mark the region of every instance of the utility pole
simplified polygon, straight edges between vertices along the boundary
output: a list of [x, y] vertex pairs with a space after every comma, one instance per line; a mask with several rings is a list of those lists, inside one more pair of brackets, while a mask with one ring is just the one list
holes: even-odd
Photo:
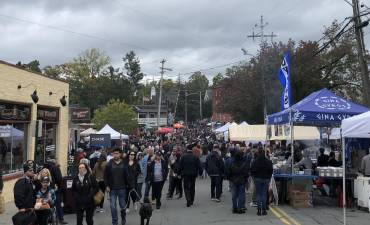
[[200, 104], [199, 102], [200, 106], [200, 120], [202, 120], [202, 94], [201, 96], [202, 92], [200, 90], [199, 94], [199, 98]]
[[187, 128], [188, 124], [188, 114], [187, 109], [188, 111], [187, 107], [188, 109], [187, 102], [187, 98], [188, 94], [187, 96], [187, 91], [185, 91], [185, 124]]
[[180, 92], [181, 83], [180, 76], [180, 72], [178, 75], [178, 91], [176, 101], [175, 107], [174, 118], [176, 118], [176, 115], [178, 103]]
[[273, 42], [273, 38], [277, 36], [277, 35], [272, 32], [270, 35], [265, 35], [264, 32], [265, 27], [269, 24], [266, 22], [264, 22], [263, 15], [261, 15], [260, 20], [260, 24], [257, 24], [254, 26], [260, 29], [260, 32], [255, 34], [254, 29], [252, 35], [249, 35], [246, 37], [254, 39], [253, 40], [254, 42], [255, 38], [258, 38], [259, 36], [260, 40], [261, 55], [262, 73], [262, 79], [263, 99], [263, 110], [264, 116], [263, 120], [266, 121], [267, 113], [267, 103], [266, 92], [265, 77], [265, 73], [263, 65], [264, 65], [264, 53], [263, 49], [264, 49], [265, 38], [271, 38], [271, 42]]
[[158, 129], [160, 126], [160, 120], [161, 108], [162, 94], [163, 78], [164, 72], [165, 70], [170, 71], [172, 71], [173, 70], [169, 68], [165, 68], [164, 65], [164, 63], [167, 61], [164, 59], [160, 62], [161, 64], [160, 70], [161, 75], [160, 82], [160, 86], [158, 106], [157, 124]]
[[362, 23], [360, 15], [359, 2], [358, 0], [352, 0], [353, 16], [354, 21], [355, 33], [356, 37], [358, 54], [359, 58], [361, 73], [362, 86], [363, 98], [363, 104], [367, 106], [370, 106], [370, 84], [368, 67], [365, 56], [365, 51], [366, 53], [365, 47], [364, 40], [363, 36]]

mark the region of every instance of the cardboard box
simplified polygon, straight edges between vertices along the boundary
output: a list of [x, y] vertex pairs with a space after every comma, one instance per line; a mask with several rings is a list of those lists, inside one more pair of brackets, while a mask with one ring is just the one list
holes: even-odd
[[310, 200], [312, 195], [311, 192], [306, 192], [296, 191], [292, 191], [290, 194], [290, 200], [294, 201], [299, 200]]
[[295, 208], [307, 208], [312, 207], [312, 204], [310, 200], [294, 200], [296, 201], [291, 200], [290, 203], [291, 206]]

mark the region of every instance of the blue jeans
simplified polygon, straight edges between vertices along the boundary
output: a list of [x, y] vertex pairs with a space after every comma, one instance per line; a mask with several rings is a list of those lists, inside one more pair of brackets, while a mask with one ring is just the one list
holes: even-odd
[[246, 203], [245, 194], [245, 184], [232, 184], [232, 190], [231, 188], [232, 193], [232, 197], [233, 209], [240, 209], [245, 207], [245, 201]]
[[254, 179], [256, 194], [257, 205], [258, 209], [262, 210], [266, 210], [267, 194], [270, 181], [270, 179], [256, 178], [254, 178]]
[[121, 210], [121, 214], [122, 224], [125, 224], [126, 220], [125, 208], [126, 206], [126, 190], [124, 189], [120, 189], [118, 190], [111, 190], [110, 193], [110, 206], [111, 210], [112, 222], [113, 225], [117, 225], [118, 223], [117, 205], [116, 203], [118, 198], [120, 208]]
[[145, 190], [144, 197], [147, 198], [149, 197], [150, 190], [151, 186], [151, 182], [150, 181], [146, 181], [145, 184]]

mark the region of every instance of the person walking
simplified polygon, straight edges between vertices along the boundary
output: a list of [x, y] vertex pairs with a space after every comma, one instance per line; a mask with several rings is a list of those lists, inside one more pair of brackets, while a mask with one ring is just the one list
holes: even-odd
[[137, 162], [140, 167], [140, 169], [141, 173], [138, 175], [137, 179], [137, 183], [136, 190], [139, 196], [138, 200], [140, 200], [142, 197], [142, 192], [143, 184], [145, 181], [144, 171], [143, 158], [143, 153], [139, 151], [137, 154]]
[[187, 152], [181, 157], [180, 164], [180, 168], [183, 179], [184, 189], [186, 199], [187, 203], [187, 207], [189, 207], [193, 205], [195, 196], [195, 184], [198, 174], [201, 174], [201, 166], [199, 158], [193, 154], [192, 149], [192, 145], [187, 146]]
[[[15, 184], [13, 191], [14, 195], [14, 202], [19, 211], [24, 213], [28, 212], [32, 212], [33, 213], [35, 204], [36, 202], [36, 192], [34, 183], [34, 179], [36, 171], [36, 165], [34, 161], [32, 160], [27, 160], [23, 165], [24, 176], [18, 180]], [[36, 221], [37, 219], [35, 214], [32, 215], [34, 215], [34, 220]]]
[[59, 224], [68, 224], [64, 219], [64, 214], [62, 206], [62, 198], [64, 190], [63, 187], [63, 177], [61, 171], [59, 163], [58, 165], [55, 159], [52, 159], [47, 162], [44, 165], [45, 168], [49, 169], [54, 185], [55, 186], [51, 188], [54, 188], [56, 197], [55, 205], [56, 209], [56, 213]]
[[155, 155], [155, 158], [153, 162], [149, 165], [148, 166], [148, 174], [147, 179], [151, 182], [152, 186], [152, 199], [156, 199], [156, 208], [160, 210], [161, 204], [161, 199], [163, 186], [167, 178], [168, 172], [168, 167], [165, 161], [162, 157], [162, 153], [158, 150]]
[[181, 154], [178, 152], [174, 150], [175, 154], [175, 155], [171, 161], [171, 166], [170, 164], [171, 172], [170, 176], [171, 178], [169, 187], [168, 198], [171, 199], [172, 199], [175, 191], [177, 189], [179, 193], [178, 199], [182, 198], [183, 191], [182, 188], [182, 181], [180, 164]]
[[122, 225], [126, 225], [126, 214], [125, 210], [126, 204], [126, 198], [127, 190], [131, 190], [129, 179], [129, 174], [127, 166], [124, 162], [122, 158], [122, 150], [119, 148], [115, 148], [112, 153], [113, 157], [111, 161], [109, 161], [107, 165], [105, 170], [104, 179], [106, 186], [106, 190], [110, 196], [110, 204], [112, 220], [112, 225], [118, 225], [117, 204], [116, 206], [117, 198], [119, 203], [122, 221]]
[[142, 164], [142, 170], [145, 180], [145, 190], [144, 197], [149, 197], [150, 187], [151, 189], [151, 184], [149, 179], [147, 179], [147, 173], [148, 167], [151, 163], [153, 159], [154, 151], [152, 147], [149, 147], [147, 150], [147, 154], [144, 156]]
[[218, 202], [222, 201], [220, 199], [222, 191], [222, 180], [225, 173], [225, 167], [224, 162], [220, 155], [218, 151], [218, 148], [214, 148], [210, 155], [207, 157], [206, 162], [205, 168], [207, 172], [211, 179], [211, 200], [214, 201]]
[[130, 205], [130, 197], [134, 206], [135, 211], [139, 210], [138, 209], [138, 205], [139, 197], [137, 191], [137, 179], [139, 175], [141, 172], [140, 166], [136, 161], [136, 155], [134, 151], [130, 151], [132, 152], [129, 152], [128, 163], [129, 181], [132, 188], [132, 190], [129, 190], [129, 194], [127, 194], [126, 201], [127, 199], [127, 204], [126, 213], [130, 212], [129, 211]]
[[56, 199], [55, 191], [50, 186], [50, 180], [47, 176], [40, 179], [41, 185], [41, 189], [37, 192], [36, 197], [36, 199], [37, 197], [35, 209], [36, 207], [36, 214], [38, 222], [38, 225], [47, 225], [48, 223], [48, 219], [51, 213], [50, 209], [54, 206]]
[[239, 151], [237, 151], [234, 156], [234, 160], [231, 163], [230, 168], [228, 174], [228, 178], [229, 180], [232, 184], [231, 188], [232, 196], [232, 203], [233, 207], [232, 212], [235, 214], [241, 214], [245, 213], [246, 208], [245, 205], [245, 188], [246, 180], [248, 179], [249, 169], [249, 163], [244, 160], [243, 157], [243, 152]]
[[267, 206], [267, 196], [269, 184], [272, 176], [273, 171], [273, 167], [272, 162], [268, 159], [266, 158], [265, 153], [262, 147], [259, 147], [258, 152], [257, 158], [252, 162], [251, 169], [251, 174], [253, 178], [254, 181], [257, 200], [257, 215], [261, 216], [262, 215], [267, 215], [267, 210], [266, 212]]
[[87, 225], [93, 225], [94, 208], [95, 208], [93, 196], [98, 192], [99, 188], [97, 183], [89, 171], [88, 165], [84, 163], [80, 163], [78, 166], [78, 174], [74, 177], [72, 185], [72, 191], [74, 196], [76, 209], [77, 219], [77, 225], [82, 225], [83, 221], [84, 213], [86, 213], [86, 221]]
[[[104, 180], [104, 176], [107, 163], [107, 161], [105, 153], [102, 153], [99, 157], [99, 158], [95, 165], [93, 169], [93, 175], [95, 178], [98, 184], [100, 190], [105, 194], [106, 188], [106, 186]], [[104, 196], [101, 202], [98, 206], [97, 212], [104, 212]]]

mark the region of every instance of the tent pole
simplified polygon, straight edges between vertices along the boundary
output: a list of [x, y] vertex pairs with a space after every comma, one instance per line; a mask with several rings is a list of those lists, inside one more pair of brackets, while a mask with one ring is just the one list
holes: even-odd
[[348, 224], [346, 222], [346, 182], [345, 165], [345, 137], [343, 137], [342, 130], [341, 128], [342, 149], [342, 162], [343, 180], [342, 178], [343, 186], [342, 192], [343, 198], [343, 223], [344, 225]]
[[294, 173], [294, 126], [292, 118], [292, 110], [290, 110], [290, 125], [291, 141], [291, 172], [293, 176]]

